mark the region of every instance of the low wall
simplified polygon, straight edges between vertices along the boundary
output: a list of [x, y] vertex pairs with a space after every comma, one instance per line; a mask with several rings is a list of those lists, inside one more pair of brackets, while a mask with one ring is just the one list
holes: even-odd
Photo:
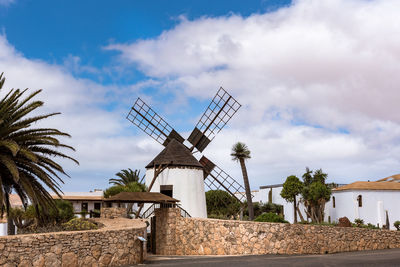
[[[66, 267], [69, 266], [118, 266], [139, 263], [141, 258], [142, 244], [137, 238], [137, 236], [145, 236], [146, 232], [146, 225], [140, 221], [133, 227], [127, 227], [126, 222], [123, 227], [118, 227], [86, 231], [62, 232], [8, 236], [0, 237], [0, 266], [62, 266]], [[116, 220], [118, 222], [124, 219]]]
[[102, 207], [100, 213], [101, 218], [107, 218], [111, 219], [118, 218], [126, 218], [127, 216], [127, 209], [122, 207]]
[[395, 248], [400, 248], [400, 231], [374, 230], [350, 227], [336, 227], [293, 224], [265, 223], [221, 220], [189, 218], [182, 218], [178, 209], [156, 210], [156, 216], [163, 216], [156, 219], [157, 232], [156, 237], [156, 253], [164, 255], [233, 255], [256, 254], [320, 254], [350, 251]]

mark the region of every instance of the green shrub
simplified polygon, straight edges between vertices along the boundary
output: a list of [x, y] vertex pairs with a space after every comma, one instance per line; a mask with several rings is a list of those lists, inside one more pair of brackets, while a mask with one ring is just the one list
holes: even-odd
[[[272, 212], [272, 213], [281, 214], [283, 213], [283, 206], [278, 204], [273, 203], [269, 203], [261, 204], [258, 202], [253, 202], [254, 216], [257, 217], [262, 214]], [[246, 208], [243, 213], [244, 216], [248, 216], [249, 215], [248, 210], [247, 208]], [[247, 201], [244, 201], [244, 206], [247, 207]]]
[[379, 227], [370, 223], [368, 223], [368, 224], [363, 226], [364, 228], [373, 229], [381, 229]]
[[370, 223], [366, 224], [364, 224], [364, 221], [360, 219], [356, 219], [355, 222], [356, 223], [352, 223], [352, 227], [364, 228], [371, 229], [380, 229], [379, 227], [375, 225]]
[[61, 200], [57, 199], [59, 200], [55, 200], [56, 210], [53, 209], [52, 216], [55, 221], [59, 223], [63, 223], [68, 221], [74, 218], [74, 211], [73, 206], [71, 202], [66, 200]]
[[91, 211], [93, 217], [96, 218], [100, 218], [101, 213], [100, 210], [95, 209]]
[[271, 222], [284, 223], [288, 223], [283, 217], [282, 215], [278, 215], [274, 213], [270, 212], [268, 213], [266, 213], [262, 214], [255, 219], [256, 222]]
[[65, 230], [68, 231], [72, 231], [89, 230], [98, 229], [98, 226], [88, 220], [80, 218], [74, 218], [67, 222], [62, 225]]
[[210, 190], [205, 193], [206, 198], [206, 202], [207, 212], [208, 217], [216, 218], [220, 218], [227, 219], [238, 214], [240, 210], [241, 205], [239, 201], [227, 192], [222, 190]]
[[359, 219], [355, 219], [354, 222], [355, 223], [357, 227], [361, 227], [362, 224], [363, 226], [364, 222], [362, 219], [358, 218]]
[[84, 219], [85, 219], [88, 213], [88, 211], [86, 210], [82, 210], [80, 213], [81, 217]]
[[400, 231], [400, 221], [395, 221], [394, 223], [394, 227], [399, 231]]

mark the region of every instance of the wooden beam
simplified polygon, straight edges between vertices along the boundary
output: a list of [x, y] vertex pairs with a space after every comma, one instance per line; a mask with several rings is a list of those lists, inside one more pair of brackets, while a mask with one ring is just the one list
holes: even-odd
[[[152, 180], [148, 188], [147, 192], [150, 192], [156, 180], [156, 179], [162, 172], [164, 170], [168, 167], [170, 163], [164, 165], [162, 164], [160, 164], [156, 170], [155, 164], [154, 167], [154, 175]], [[136, 214], [135, 218], [137, 219], [139, 216], [142, 209], [143, 209], [144, 203], [143, 203], [139, 205], [139, 208]]]

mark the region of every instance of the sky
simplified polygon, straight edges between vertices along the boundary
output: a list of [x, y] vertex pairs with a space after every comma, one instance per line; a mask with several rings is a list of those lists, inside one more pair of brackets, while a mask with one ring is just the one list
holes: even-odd
[[283, 183], [288, 175], [302, 176], [306, 167], [324, 170], [331, 182], [348, 183], [359, 180], [377, 180], [400, 172], [400, 91], [400, 2], [396, 0], [320, 0], [178, 1], [114, 1], [111, 6], [109, 1], [62, 1], [0, 0], [0, 72], [4, 72], [6, 79], [1, 95], [11, 88], [44, 89], [36, 98], [45, 102], [39, 113], [59, 112], [63, 113], [34, 126], [57, 127], [73, 136], [62, 141], [76, 148], [76, 152], [67, 152], [79, 161], [79, 166], [67, 160], [59, 160], [71, 178], [64, 177], [63, 191], [85, 191], [108, 188], [108, 180], [123, 168], [139, 169], [144, 173], [144, 167], [164, 148], [138, 129], [125, 118], [136, 98], [141, 97], [186, 139], [218, 89], [221, 85], [242, 104], [241, 108], [203, 153], [238, 181], [242, 180], [239, 164], [231, 160], [230, 151], [233, 144], [240, 141], [248, 145], [252, 158], [246, 162], [252, 190], [264, 185]]

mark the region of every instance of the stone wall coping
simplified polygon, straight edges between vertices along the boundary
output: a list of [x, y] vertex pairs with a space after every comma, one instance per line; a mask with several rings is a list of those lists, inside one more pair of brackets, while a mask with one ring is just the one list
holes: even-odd
[[[264, 222], [249, 221], [231, 220], [216, 219], [210, 218], [197, 218], [191, 217], [193, 218], [181, 218], [184, 220], [189, 220], [206, 222], [210, 223], [211, 222], [221, 223], [220, 222], [232, 224], [248, 224], [252, 225], [256, 224], [271, 225], [269, 226], [277, 225], [291, 227], [301, 227], [314, 229], [327, 227], [331, 227], [337, 229], [355, 230], [358, 231], [372, 231], [383, 232], [381, 231], [388, 232], [397, 232], [397, 230], [375, 229], [364, 228], [358, 227], [342, 227], [329, 225], [307, 224], [302, 224], [300, 223], [296, 224], [286, 223]], [[399, 233], [400, 235], [400, 230]]]
[[[126, 219], [124, 220], [128, 220], [136, 222], [136, 224], [131, 226], [119, 226], [119, 227], [112, 224], [106, 225], [103, 227], [99, 229], [88, 230], [74, 231], [64, 231], [54, 232], [38, 233], [24, 234], [20, 234], [4, 236], [0, 236], [0, 241], [3, 240], [28, 237], [49, 236], [71, 235], [72, 234], [82, 234], [90, 232], [90, 233], [103, 232], [116, 232], [121, 230], [132, 229], [143, 229], [147, 228], [147, 226], [143, 220], [139, 219]], [[119, 219], [123, 219], [124, 218], [117, 218]], [[102, 222], [103, 221], [98, 220], [98, 221]]]

